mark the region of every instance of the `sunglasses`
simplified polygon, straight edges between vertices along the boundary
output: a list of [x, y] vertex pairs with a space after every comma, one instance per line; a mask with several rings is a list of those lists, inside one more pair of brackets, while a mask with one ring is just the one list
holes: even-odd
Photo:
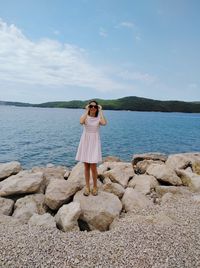
[[89, 105], [89, 108], [93, 108], [97, 109], [99, 107], [96, 105]]

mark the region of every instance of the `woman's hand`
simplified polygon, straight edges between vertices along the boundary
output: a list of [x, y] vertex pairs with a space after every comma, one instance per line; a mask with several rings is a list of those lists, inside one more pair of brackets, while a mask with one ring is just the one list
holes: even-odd
[[98, 105], [99, 111], [103, 110], [102, 109], [102, 106], [100, 105]]
[[86, 111], [88, 112], [89, 110], [89, 104], [85, 106]]

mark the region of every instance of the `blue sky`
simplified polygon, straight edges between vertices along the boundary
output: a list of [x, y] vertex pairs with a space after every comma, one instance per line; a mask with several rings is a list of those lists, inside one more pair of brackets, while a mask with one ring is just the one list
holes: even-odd
[[196, 0], [55, 0], [0, 0], [0, 100], [29, 102], [36, 103], [51, 101], [78, 99], [82, 100], [94, 98], [114, 99], [126, 96], [136, 96], [164, 100], [200, 101], [200, 19], [199, 15], [200, 1]]

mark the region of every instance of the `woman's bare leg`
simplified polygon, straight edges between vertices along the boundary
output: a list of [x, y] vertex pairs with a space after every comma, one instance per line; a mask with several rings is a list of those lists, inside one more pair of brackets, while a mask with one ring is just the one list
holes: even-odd
[[89, 188], [90, 188], [90, 164], [88, 163], [84, 163], [85, 171], [85, 177], [86, 187]]
[[97, 188], [97, 170], [96, 163], [92, 164], [90, 164], [91, 172], [92, 170], [93, 184], [94, 188]]

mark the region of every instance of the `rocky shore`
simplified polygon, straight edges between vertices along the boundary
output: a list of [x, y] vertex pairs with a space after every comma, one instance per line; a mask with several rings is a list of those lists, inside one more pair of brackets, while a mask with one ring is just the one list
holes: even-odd
[[134, 155], [131, 162], [123, 162], [115, 157], [107, 157], [102, 164], [98, 166], [98, 180], [99, 194], [95, 196], [91, 195], [87, 197], [82, 194], [85, 186], [83, 163], [79, 163], [71, 170], [63, 166], [55, 166], [50, 164], [45, 167], [34, 167], [30, 170], [23, 170], [19, 162], [0, 163], [0, 234], [1, 238], [0, 249], [0, 267], [137, 267], [200, 267], [200, 153], [190, 153], [176, 154], [168, 156], [156, 153], [148, 153], [149, 154]]

